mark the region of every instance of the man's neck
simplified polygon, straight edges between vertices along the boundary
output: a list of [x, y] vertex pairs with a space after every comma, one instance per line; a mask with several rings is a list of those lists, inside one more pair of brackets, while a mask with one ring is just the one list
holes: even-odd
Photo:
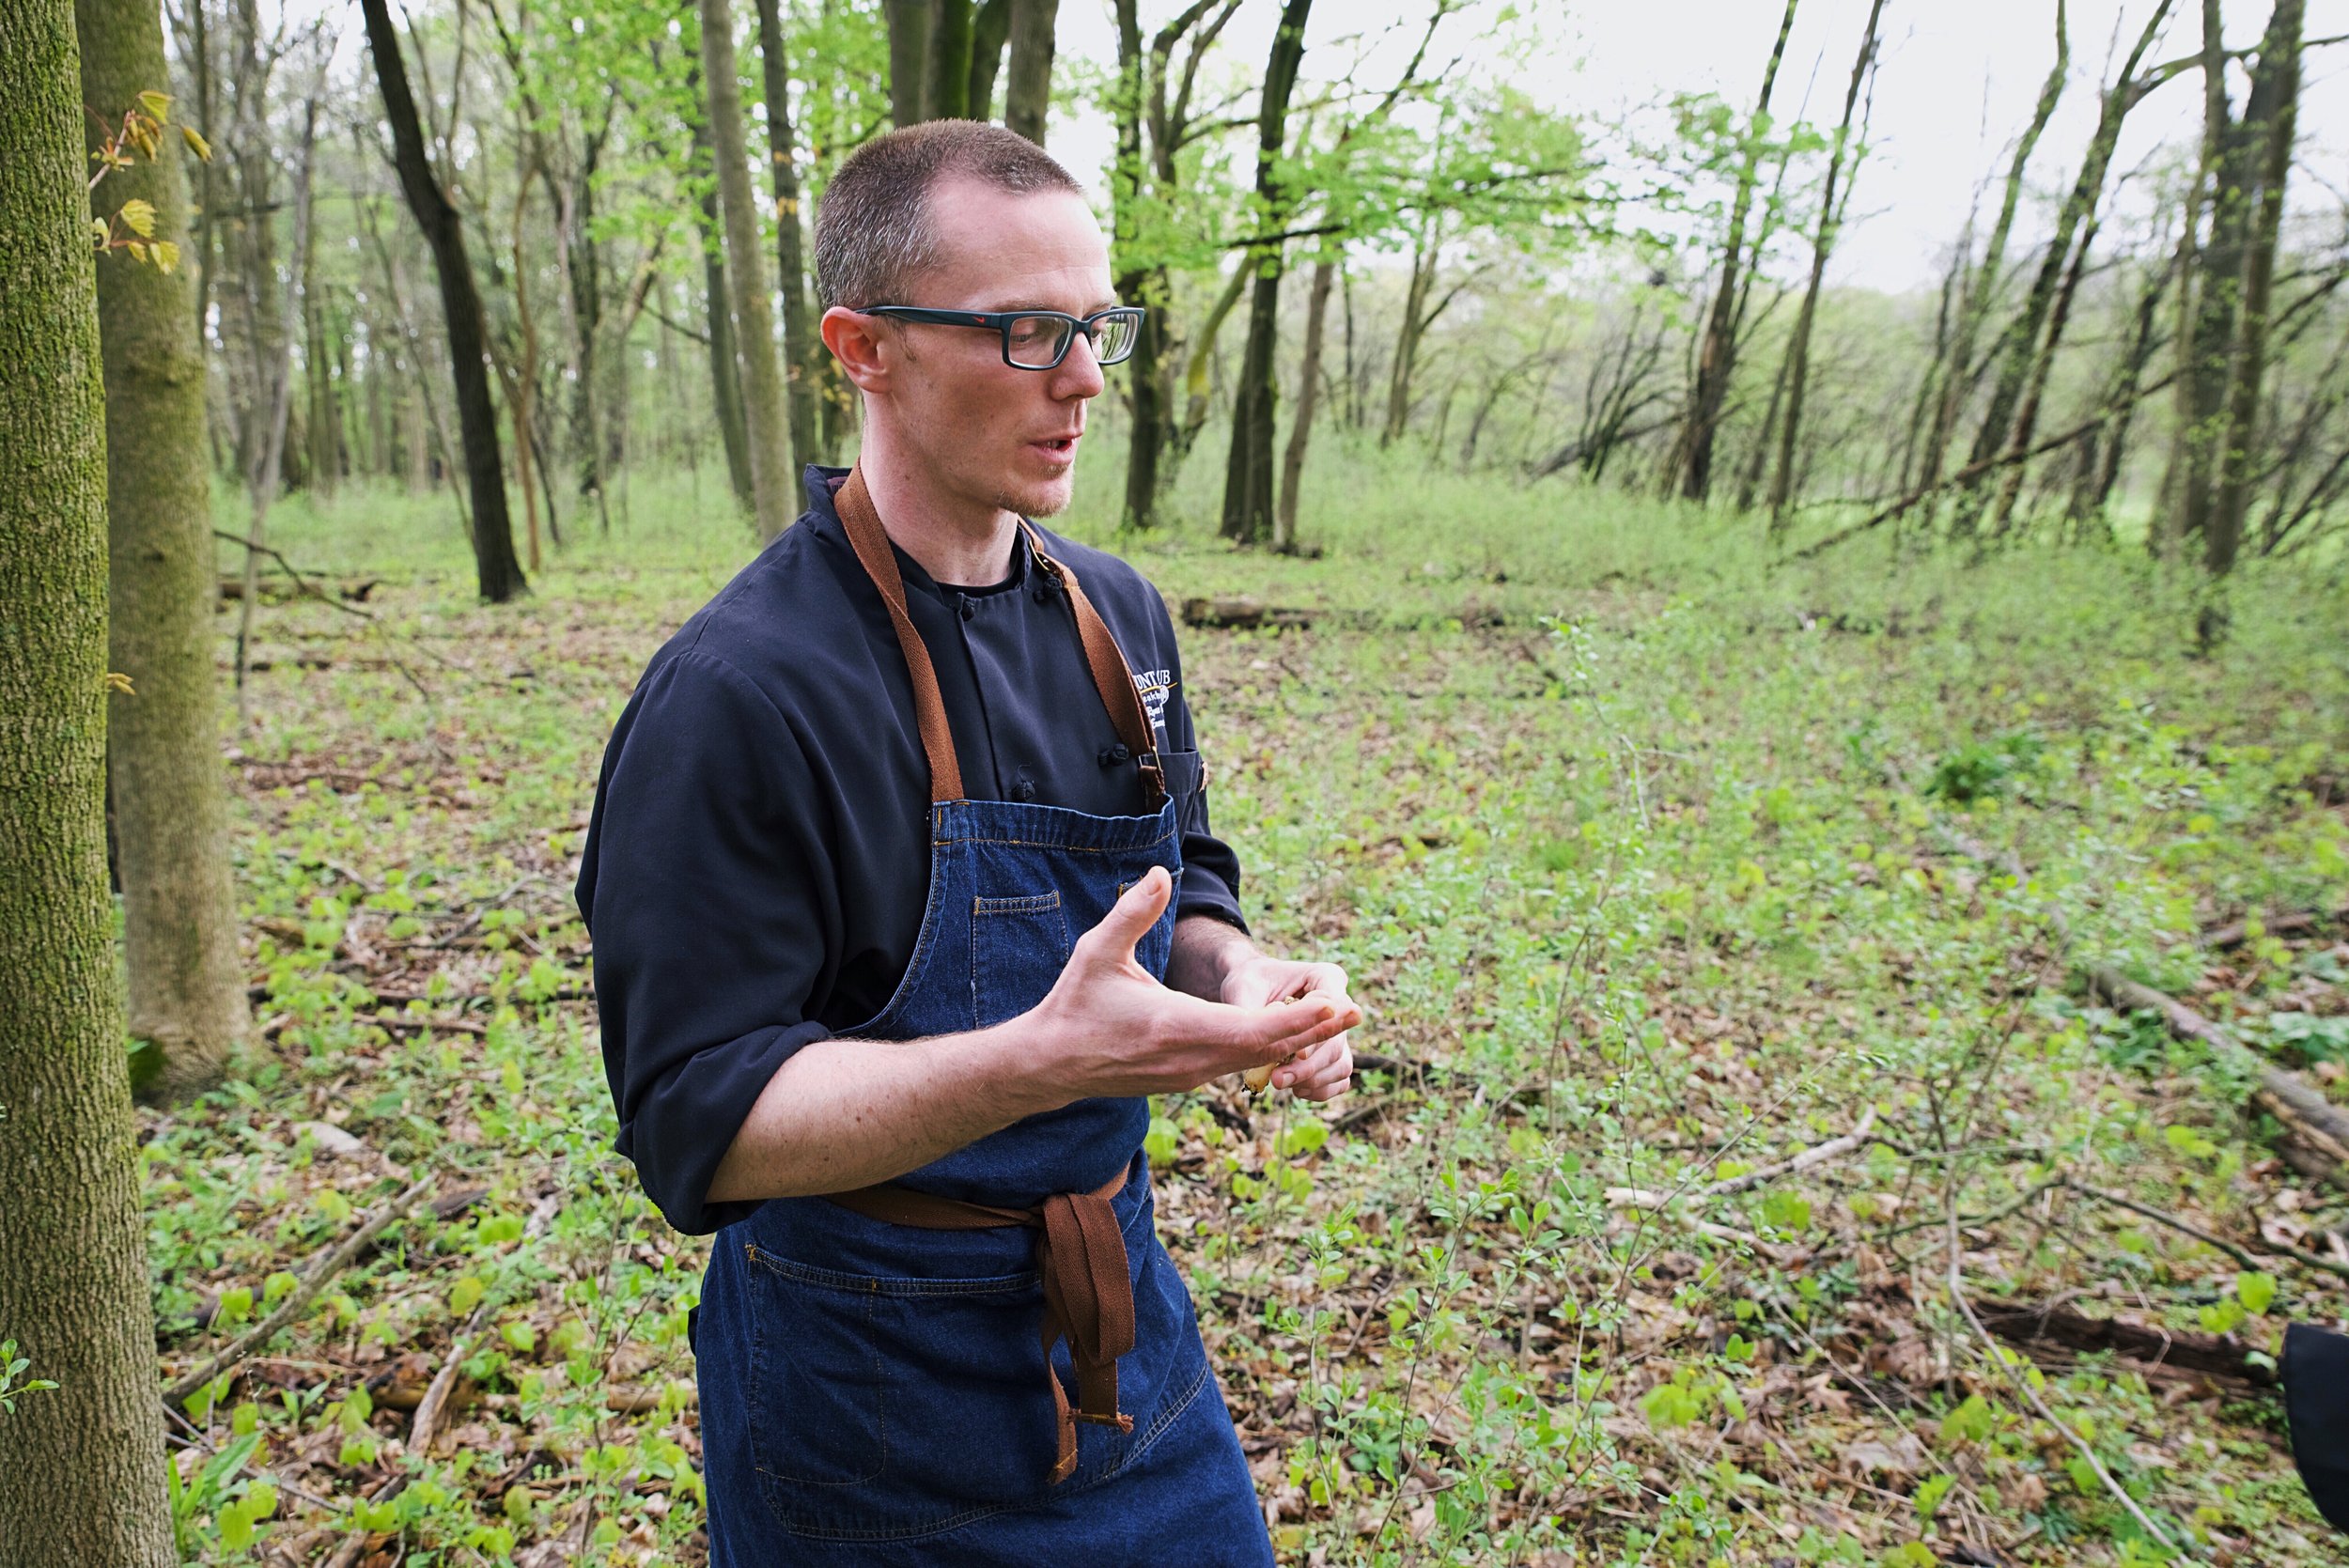
[[857, 462], [887, 536], [941, 584], [985, 585], [999, 582], [1009, 574], [1018, 520], [1012, 512], [974, 503], [945, 490], [911, 463], [900, 460], [883, 432], [868, 423]]

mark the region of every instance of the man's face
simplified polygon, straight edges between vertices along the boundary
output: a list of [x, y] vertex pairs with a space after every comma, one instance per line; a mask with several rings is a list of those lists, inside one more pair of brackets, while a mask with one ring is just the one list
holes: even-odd
[[[938, 488], [969, 501], [1033, 517], [1057, 514], [1071, 501], [1075, 459], [1089, 400], [1104, 389], [1089, 338], [1078, 334], [1059, 367], [1046, 372], [1005, 365], [999, 332], [891, 320], [885, 329], [894, 357], [889, 394], [902, 436]], [[1082, 318], [1114, 304], [1107, 247], [1086, 202], [1073, 193], [1010, 194], [969, 179], [949, 179], [929, 193], [930, 214], [942, 259], [908, 285], [909, 297], [884, 303], [971, 311], [1057, 310]]]

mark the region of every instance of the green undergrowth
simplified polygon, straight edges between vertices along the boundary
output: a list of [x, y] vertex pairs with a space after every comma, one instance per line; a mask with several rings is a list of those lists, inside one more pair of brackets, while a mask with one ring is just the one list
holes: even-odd
[[[2349, 648], [2339, 582], [2251, 574], [2234, 585], [2231, 643], [2193, 655], [2194, 588], [2126, 555], [2033, 553], [1967, 567], [1901, 556], [1889, 539], [1775, 571], [1754, 524], [1579, 488], [1471, 482], [1336, 442], [1319, 458], [1301, 529], [1318, 558], [1274, 559], [1215, 541], [1206, 453], [1185, 465], [1164, 530], [1119, 537], [1113, 474], [1089, 471], [1070, 532], [1128, 554], [1171, 598], [1243, 593], [1316, 616], [1306, 630], [1185, 632], [1186, 677], [1258, 941], [1345, 964], [1368, 1012], [1355, 1092], [1327, 1108], [1214, 1084], [1154, 1107], [1161, 1233], [1187, 1275], [1285, 1563], [1921, 1563], [1958, 1560], [1961, 1545], [2029, 1563], [2335, 1560], [2294, 1479], [2261, 1363], [2288, 1318], [2340, 1319], [2343, 1281], [2257, 1250], [2258, 1268], [2082, 1188], [2120, 1195], [2230, 1240], [2323, 1250], [2344, 1204], [2286, 1164], [2242, 1081], [2077, 984], [2092, 959], [2180, 996], [2338, 1095], [2349, 1042], [2339, 931], [2280, 922], [2349, 894]], [[357, 1531], [387, 1563], [701, 1561], [698, 1454], [684, 1326], [707, 1243], [667, 1232], [615, 1154], [571, 881], [602, 741], [646, 657], [748, 553], [714, 473], [634, 482], [608, 534], [575, 505], [526, 601], [479, 608], [449, 498], [367, 489], [276, 509], [272, 540], [322, 585], [375, 576], [359, 615], [296, 597], [259, 609], [249, 725], [233, 736], [240, 870], [263, 1036], [230, 1086], [146, 1120], [162, 1359], [178, 1375], [282, 1301], [309, 1260], [415, 1180], [436, 1199], [331, 1281], [244, 1370], [180, 1403], [179, 1515], [191, 1560], [243, 1561], [259, 1543], [313, 1562]], [[2212, 1383], [2107, 1352], [2024, 1354], [1974, 1323], [2017, 1302], [2225, 1338], [2249, 1376]], [[407, 1452], [413, 1405], [453, 1361], [441, 1445]], [[1952, 851], [1950, 829], [2020, 861], [2027, 879]], [[2247, 913], [2279, 922], [2217, 948], [2197, 933]]]

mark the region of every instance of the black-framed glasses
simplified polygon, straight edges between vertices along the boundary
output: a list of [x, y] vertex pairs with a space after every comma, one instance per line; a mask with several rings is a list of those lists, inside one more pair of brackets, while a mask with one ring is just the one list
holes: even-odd
[[1003, 363], [1014, 367], [1042, 371], [1059, 367], [1080, 332], [1089, 338], [1097, 363], [1104, 366], [1120, 363], [1132, 355], [1144, 312], [1142, 307], [1116, 306], [1081, 318], [1057, 311], [979, 312], [898, 305], [873, 305], [859, 312], [917, 322], [993, 330], [1000, 333]]

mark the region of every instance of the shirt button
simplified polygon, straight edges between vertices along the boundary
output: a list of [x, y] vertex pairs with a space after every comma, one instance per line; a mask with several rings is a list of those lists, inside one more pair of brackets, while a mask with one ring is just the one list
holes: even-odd
[[1129, 760], [1131, 753], [1128, 747], [1121, 742], [1105, 748], [1097, 754], [1101, 767], [1112, 767]]
[[1034, 782], [1023, 778], [1016, 782], [1011, 792], [1015, 800], [1024, 802], [1032, 800], [1037, 791]]
[[1040, 604], [1048, 603], [1050, 597], [1049, 589], [1044, 586], [1040, 585], [1034, 589], [1033, 594], [1034, 601]]
[[970, 598], [964, 596], [960, 602], [960, 616], [967, 621], [974, 617], [975, 612], [975, 605]]

